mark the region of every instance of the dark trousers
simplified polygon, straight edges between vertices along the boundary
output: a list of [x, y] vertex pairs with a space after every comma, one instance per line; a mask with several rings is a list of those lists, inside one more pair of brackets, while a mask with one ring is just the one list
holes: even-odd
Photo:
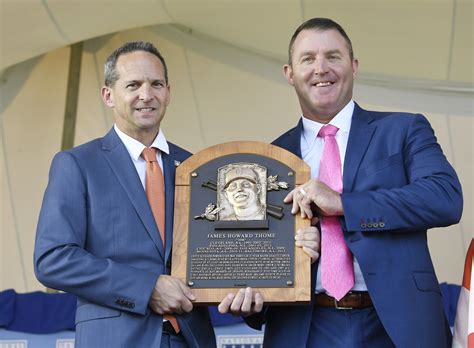
[[331, 308], [324, 308], [315, 306], [313, 312], [310, 332], [307, 343], [307, 348], [311, 348], [315, 347], [320, 348], [372, 348], [391, 348], [395, 347], [386, 332], [373, 307], [351, 310]]
[[188, 348], [188, 346], [184, 339], [185, 338], [181, 335], [174, 335], [167, 333], [163, 332], [161, 340], [161, 343], [160, 348]]

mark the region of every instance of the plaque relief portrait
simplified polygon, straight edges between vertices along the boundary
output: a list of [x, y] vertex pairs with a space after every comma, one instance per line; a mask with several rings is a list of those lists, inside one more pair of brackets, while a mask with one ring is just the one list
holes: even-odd
[[229, 164], [218, 169], [217, 197], [218, 207], [221, 208], [218, 214], [218, 220], [225, 221], [254, 220], [266, 220], [267, 169], [260, 165], [253, 163], [240, 162]]

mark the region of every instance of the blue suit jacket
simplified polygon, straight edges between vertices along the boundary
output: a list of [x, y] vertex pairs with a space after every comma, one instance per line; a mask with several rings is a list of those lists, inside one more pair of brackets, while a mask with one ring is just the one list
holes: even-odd
[[[369, 292], [377, 312], [387, 332], [397, 347], [451, 347], [451, 333], [444, 314], [440, 290], [428, 249], [426, 232], [428, 228], [451, 225], [458, 222], [462, 212], [462, 196], [460, 184], [454, 171], [446, 159], [427, 120], [421, 115], [366, 111], [355, 105], [344, 164], [342, 203], [344, 208], [344, 216], [341, 220], [346, 243], [359, 262]], [[266, 327], [264, 345], [270, 347], [305, 347], [311, 320], [312, 306], [269, 307], [265, 313]], [[300, 142], [302, 127], [301, 120], [298, 125], [275, 140], [274, 144], [286, 149], [301, 157]], [[316, 270], [315, 264], [312, 279], [314, 289]]]
[[[46, 286], [75, 294], [79, 297], [76, 315], [76, 346], [84, 347], [159, 347], [161, 339], [162, 317], [151, 311], [147, 305], [158, 276], [169, 273], [173, 225], [175, 161], [183, 161], [191, 154], [170, 143], [170, 155], [162, 155], [164, 170], [166, 197], [166, 249], [165, 251], [144, 190], [129, 154], [113, 128], [105, 137], [57, 154], [52, 162], [48, 186], [46, 190], [38, 224], [34, 257], [36, 276]], [[195, 308], [191, 313], [177, 316], [183, 334], [191, 347], [215, 347], [215, 339], [207, 308]]]

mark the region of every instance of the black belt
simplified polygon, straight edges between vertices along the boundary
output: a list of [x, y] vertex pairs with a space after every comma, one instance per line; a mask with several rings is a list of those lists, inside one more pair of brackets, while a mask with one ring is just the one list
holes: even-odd
[[177, 336], [181, 334], [179, 333], [177, 333], [170, 322], [168, 321], [163, 321], [163, 333], [164, 333]]
[[368, 292], [359, 292], [351, 291], [338, 301], [333, 297], [325, 293], [321, 293], [316, 295], [316, 305], [320, 307], [329, 307], [339, 309], [359, 309], [364, 308], [373, 307], [373, 304]]

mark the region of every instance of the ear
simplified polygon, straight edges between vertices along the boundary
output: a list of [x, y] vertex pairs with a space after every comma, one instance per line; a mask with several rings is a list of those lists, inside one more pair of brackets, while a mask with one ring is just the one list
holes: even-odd
[[293, 75], [292, 66], [288, 64], [285, 64], [283, 67], [283, 73], [286, 78], [288, 83], [292, 86], [294, 86], [293, 81]]
[[353, 78], [354, 79], [355, 79], [357, 74], [358, 68], [358, 64], [359, 64], [358, 60], [354, 58], [352, 62]]
[[103, 86], [101, 90], [101, 96], [104, 103], [106, 105], [111, 108], [115, 107], [114, 106], [114, 101], [112, 88], [105, 86]]

